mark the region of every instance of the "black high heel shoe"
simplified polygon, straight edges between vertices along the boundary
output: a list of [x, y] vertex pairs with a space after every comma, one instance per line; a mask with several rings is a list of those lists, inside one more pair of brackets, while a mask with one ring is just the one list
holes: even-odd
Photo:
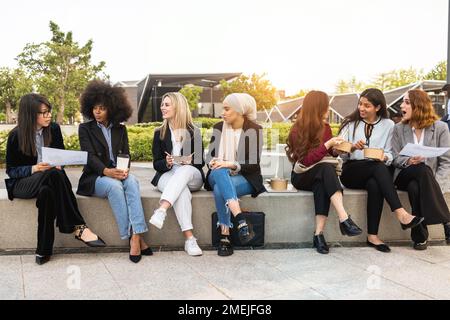
[[[137, 255], [131, 255], [130, 253], [129, 257], [130, 261], [134, 262], [132, 263], [136, 263], [140, 262], [140, 261], [142, 257], [142, 252], [141, 250], [141, 254]], [[131, 248], [131, 236], [129, 239], [130, 245], [130, 250]]]
[[405, 230], [412, 228], [411, 229], [417, 226], [423, 222], [424, 221], [424, 217], [420, 217], [414, 216], [413, 220], [408, 224], [402, 224], [401, 222], [401, 227], [404, 231]]
[[147, 249], [143, 250], [141, 250], [141, 255], [146, 256], [152, 256], [153, 254], [153, 252], [151, 248], [149, 246]]
[[340, 230], [342, 235], [345, 235], [351, 237], [360, 235], [362, 232], [362, 231], [354, 222], [349, 215], [348, 219], [342, 222], [340, 222]]
[[52, 256], [42, 256], [36, 255], [35, 262], [37, 263], [35, 264], [42, 265], [50, 261], [50, 257]]
[[329, 248], [327, 243], [325, 239], [323, 234], [322, 233], [318, 235], [314, 235], [313, 240], [313, 245], [316, 249], [318, 253], [323, 254], [328, 254], [329, 252]]
[[83, 226], [78, 226], [74, 229], [77, 231], [79, 230], [80, 231], [78, 235], [75, 236], [75, 240], [76, 239], [82, 242], [88, 246], [91, 247], [106, 247], [106, 243], [98, 236], [96, 237], [98, 238], [97, 240], [89, 241], [85, 241], [82, 239], [82, 235], [84, 231], [84, 230], [88, 228], [87, 225], [81, 225]]

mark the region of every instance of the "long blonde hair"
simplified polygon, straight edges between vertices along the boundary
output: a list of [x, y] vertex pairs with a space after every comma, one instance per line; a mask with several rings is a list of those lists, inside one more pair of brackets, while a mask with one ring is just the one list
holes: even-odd
[[[162, 103], [167, 96], [171, 101], [171, 102], [175, 109], [175, 116], [172, 120], [173, 125], [177, 130], [185, 132], [189, 128], [193, 128], [194, 126], [191, 113], [188, 102], [185, 96], [178, 92], [170, 92], [163, 95], [162, 99]], [[165, 119], [161, 127], [161, 139], [164, 139], [168, 129], [169, 129], [169, 121]]]

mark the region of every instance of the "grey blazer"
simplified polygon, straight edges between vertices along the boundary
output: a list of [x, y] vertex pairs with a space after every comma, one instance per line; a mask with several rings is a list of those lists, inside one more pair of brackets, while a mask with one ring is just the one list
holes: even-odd
[[[399, 155], [399, 153], [407, 143], [414, 143], [414, 138], [412, 128], [410, 125], [402, 123], [397, 123], [394, 128], [392, 140], [392, 151], [394, 158], [392, 165], [396, 168], [394, 176], [394, 182], [397, 177], [401, 169], [408, 167], [407, 160], [408, 162], [409, 157]], [[425, 164], [430, 167], [435, 175], [437, 181], [444, 192], [450, 192], [450, 151], [440, 157], [436, 158], [428, 158], [425, 160]], [[424, 146], [437, 147], [450, 147], [450, 133], [447, 124], [441, 121], [437, 121], [433, 124], [425, 129]]]

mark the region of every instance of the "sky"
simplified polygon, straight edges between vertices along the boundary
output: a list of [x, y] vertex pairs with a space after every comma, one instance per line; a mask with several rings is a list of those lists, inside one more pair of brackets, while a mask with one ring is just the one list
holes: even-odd
[[50, 39], [49, 20], [55, 21], [63, 31], [72, 31], [76, 40], [83, 44], [89, 39], [94, 40], [93, 62], [104, 61], [112, 81], [141, 80], [149, 73], [209, 73], [222, 72], [267, 73], [267, 78], [278, 88], [292, 94], [302, 89], [314, 89], [334, 92], [336, 81], [354, 76], [361, 80], [370, 81], [376, 74], [394, 69], [411, 67], [428, 70], [447, 57], [448, 1], [444, 0], [193, 0], [72, 0], [0, 1], [0, 66], [15, 67], [15, 58], [27, 43], [38, 43]]

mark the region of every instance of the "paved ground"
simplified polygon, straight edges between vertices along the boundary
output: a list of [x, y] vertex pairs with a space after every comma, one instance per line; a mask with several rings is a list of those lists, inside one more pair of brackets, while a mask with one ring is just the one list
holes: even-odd
[[381, 254], [370, 248], [334, 248], [329, 256], [321, 256], [311, 249], [237, 251], [232, 257], [224, 258], [218, 257], [214, 251], [206, 251], [202, 257], [189, 257], [183, 252], [160, 252], [151, 257], [145, 257], [137, 266], [128, 261], [127, 253], [98, 253], [55, 255], [51, 262], [43, 266], [35, 265], [33, 255], [0, 256], [0, 299], [227, 299], [394, 299], [450, 299], [450, 247], [435, 246], [422, 253], [405, 247], [396, 247], [391, 254]]

